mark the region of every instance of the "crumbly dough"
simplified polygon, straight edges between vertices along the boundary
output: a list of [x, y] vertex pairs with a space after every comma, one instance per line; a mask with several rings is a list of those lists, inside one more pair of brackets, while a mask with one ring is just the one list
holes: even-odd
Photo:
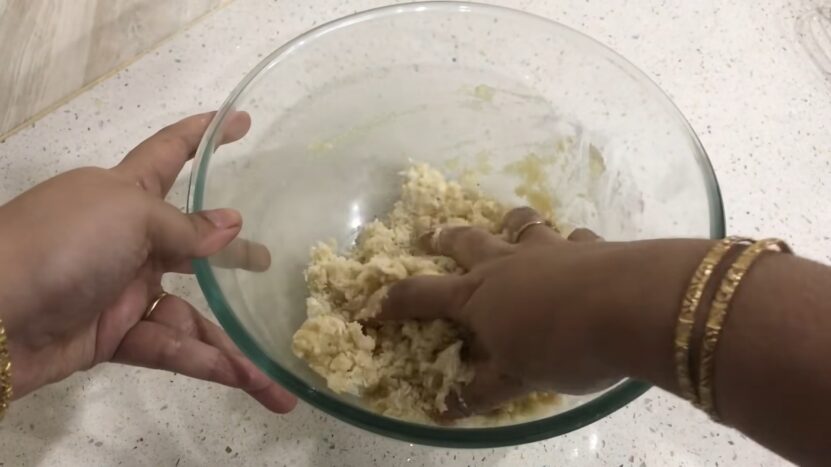
[[[308, 318], [293, 337], [293, 352], [325, 379], [331, 390], [360, 397], [373, 409], [385, 415], [412, 421], [432, 423], [431, 416], [446, 410], [445, 397], [473, 379], [474, 371], [460, 357], [462, 342], [459, 329], [451, 322], [440, 320], [425, 322], [383, 323], [376, 327], [365, 327], [358, 321], [376, 315], [389, 285], [410, 276], [444, 274], [459, 271], [451, 258], [419, 254], [414, 242], [420, 235], [440, 225], [475, 225], [496, 233], [506, 209], [502, 204], [483, 195], [478, 189], [445, 179], [440, 172], [424, 164], [413, 166], [406, 171], [400, 199], [384, 221], [375, 220], [362, 227], [354, 247], [345, 254], [339, 254], [335, 243], [319, 243], [311, 249], [311, 261], [305, 273], [310, 295], [306, 302]], [[556, 395], [535, 394], [525, 399], [508, 404], [491, 417], [512, 418], [556, 401]]]

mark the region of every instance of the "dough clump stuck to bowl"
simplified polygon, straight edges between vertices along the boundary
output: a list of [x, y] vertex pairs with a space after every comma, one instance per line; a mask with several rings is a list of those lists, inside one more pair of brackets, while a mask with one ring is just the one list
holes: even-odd
[[[445, 399], [449, 393], [472, 381], [474, 370], [460, 358], [463, 343], [458, 325], [445, 320], [393, 323], [365, 326], [360, 321], [376, 315], [389, 285], [411, 276], [462, 272], [452, 259], [441, 256], [426, 256], [414, 245], [419, 236], [440, 225], [473, 225], [498, 234], [506, 207], [485, 195], [473, 185], [449, 181], [438, 171], [423, 163], [406, 169], [400, 198], [385, 219], [372, 221], [362, 226], [355, 245], [344, 254], [339, 253], [334, 243], [319, 243], [312, 248], [310, 261], [305, 276], [310, 295], [307, 299], [307, 319], [294, 335], [292, 348], [294, 353], [325, 379], [329, 389], [358, 396], [372, 409], [386, 416], [432, 424], [431, 416], [446, 410]], [[476, 417], [482, 425], [499, 424], [535, 413], [559, 400], [555, 394], [535, 393], [523, 399], [512, 402], [485, 417]]]

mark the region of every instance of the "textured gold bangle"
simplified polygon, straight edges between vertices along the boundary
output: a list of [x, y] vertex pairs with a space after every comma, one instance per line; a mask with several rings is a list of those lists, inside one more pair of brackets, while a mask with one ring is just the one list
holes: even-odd
[[713, 384], [715, 352], [731, 301], [744, 276], [754, 262], [762, 253], [769, 251], [791, 253], [791, 249], [784, 241], [777, 239], [764, 239], [756, 242], [747, 248], [736, 260], [731, 266], [722, 280], [716, 293], [709, 311], [700, 353], [698, 384], [699, 407], [706, 412], [715, 420], [719, 418], [716, 410]]
[[12, 398], [11, 363], [8, 350], [6, 333], [1, 319], [0, 321], [0, 421], [4, 417]]
[[715, 244], [707, 253], [693, 275], [682, 301], [675, 332], [674, 351], [674, 357], [676, 369], [676, 374], [682, 397], [698, 405], [699, 398], [692, 381], [690, 369], [690, 341], [695, 319], [696, 310], [698, 309], [703, 292], [715, 268], [732, 246], [743, 243], [748, 244], [752, 241], [741, 237], [728, 237]]

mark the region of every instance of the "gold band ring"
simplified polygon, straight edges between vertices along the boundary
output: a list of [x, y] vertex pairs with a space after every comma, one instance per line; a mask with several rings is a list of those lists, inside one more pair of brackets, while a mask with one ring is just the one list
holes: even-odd
[[169, 295], [166, 291], [162, 291], [149, 305], [143, 315], [142, 319], [148, 319], [161, 301]]
[[530, 228], [539, 225], [543, 225], [550, 228], [554, 228], [550, 221], [539, 219], [537, 220], [529, 221], [521, 226], [513, 235], [510, 242], [515, 244], [519, 242], [523, 234]]

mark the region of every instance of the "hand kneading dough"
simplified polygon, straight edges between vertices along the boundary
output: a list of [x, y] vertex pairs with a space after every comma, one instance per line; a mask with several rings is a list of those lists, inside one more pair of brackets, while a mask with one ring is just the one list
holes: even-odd
[[[445, 411], [445, 397], [473, 379], [473, 369], [459, 358], [462, 345], [459, 330], [454, 324], [443, 320], [426, 322], [384, 323], [376, 328], [366, 328], [357, 321], [375, 315], [388, 287], [397, 281], [414, 275], [443, 274], [459, 271], [451, 258], [419, 255], [414, 245], [415, 240], [430, 229], [447, 224], [476, 225], [497, 234], [506, 207], [476, 190], [445, 179], [442, 174], [426, 165], [417, 165], [406, 171], [400, 199], [384, 221], [375, 220], [363, 226], [354, 247], [345, 255], [337, 254], [335, 244], [320, 243], [311, 250], [311, 261], [305, 274], [310, 296], [307, 300], [307, 319], [293, 337], [293, 352], [325, 379], [330, 390], [359, 396], [373, 409], [385, 415], [412, 421], [431, 423], [431, 415]], [[483, 424], [491, 424], [529, 414], [556, 401], [556, 395], [539, 393], [507, 405], [490, 416], [481, 418]]]

